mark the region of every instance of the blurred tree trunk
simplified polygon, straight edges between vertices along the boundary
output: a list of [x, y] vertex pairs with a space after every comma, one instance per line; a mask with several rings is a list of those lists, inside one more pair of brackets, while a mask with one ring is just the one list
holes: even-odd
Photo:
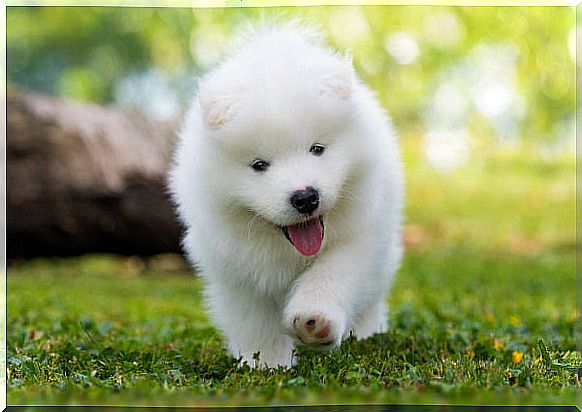
[[7, 98], [7, 258], [41, 256], [62, 256], [96, 252], [145, 255], [179, 251], [180, 229], [166, 189], [166, 173], [173, 148], [175, 127], [154, 122], [141, 116], [90, 104], [74, 103], [32, 93], [11, 91]]

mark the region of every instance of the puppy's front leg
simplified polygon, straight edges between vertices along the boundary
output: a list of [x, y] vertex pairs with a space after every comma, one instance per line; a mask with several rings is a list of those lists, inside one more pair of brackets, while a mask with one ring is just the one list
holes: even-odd
[[[235, 357], [242, 357], [242, 361], [247, 363], [254, 368], [284, 366], [288, 367], [292, 366], [292, 341], [281, 326], [280, 312], [277, 308], [277, 304], [268, 298], [240, 285], [236, 287], [218, 282], [210, 282], [207, 289], [207, 300], [215, 321], [224, 333], [228, 341], [229, 352]], [[260, 356], [256, 359], [257, 352]]]
[[312, 267], [298, 278], [289, 296], [284, 312], [285, 327], [300, 341], [318, 350], [326, 350], [338, 346], [341, 341], [354, 326], [358, 316], [384, 296], [388, 286], [387, 277], [382, 275], [383, 271], [377, 268], [379, 260], [374, 258], [374, 252], [364, 240], [352, 240], [322, 253]]

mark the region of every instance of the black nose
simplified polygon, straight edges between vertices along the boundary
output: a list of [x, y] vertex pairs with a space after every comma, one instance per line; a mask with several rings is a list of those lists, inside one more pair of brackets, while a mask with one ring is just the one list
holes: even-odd
[[290, 199], [292, 206], [298, 211], [303, 214], [309, 214], [316, 210], [319, 204], [319, 196], [318, 191], [312, 187], [308, 187], [304, 190], [299, 190], [293, 193]]

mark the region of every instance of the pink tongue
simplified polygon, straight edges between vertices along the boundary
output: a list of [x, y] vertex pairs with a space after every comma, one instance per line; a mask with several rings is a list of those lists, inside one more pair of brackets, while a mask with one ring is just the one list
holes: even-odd
[[304, 256], [312, 256], [318, 253], [321, 247], [323, 240], [323, 228], [320, 219], [314, 219], [308, 222], [287, 227], [288, 233], [291, 240], [296, 249]]

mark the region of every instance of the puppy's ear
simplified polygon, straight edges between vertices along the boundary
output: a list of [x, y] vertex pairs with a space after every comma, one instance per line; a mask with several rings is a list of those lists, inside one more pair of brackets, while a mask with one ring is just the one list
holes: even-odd
[[319, 79], [319, 95], [327, 95], [345, 100], [349, 99], [351, 97], [352, 93], [354, 78], [354, 70], [351, 62], [351, 58], [347, 57], [345, 61], [330, 70]]
[[203, 117], [206, 124], [210, 129], [220, 129], [223, 125], [234, 117], [238, 109], [243, 91], [243, 87], [222, 87], [215, 83], [208, 83], [201, 86], [198, 94], [198, 98]]

